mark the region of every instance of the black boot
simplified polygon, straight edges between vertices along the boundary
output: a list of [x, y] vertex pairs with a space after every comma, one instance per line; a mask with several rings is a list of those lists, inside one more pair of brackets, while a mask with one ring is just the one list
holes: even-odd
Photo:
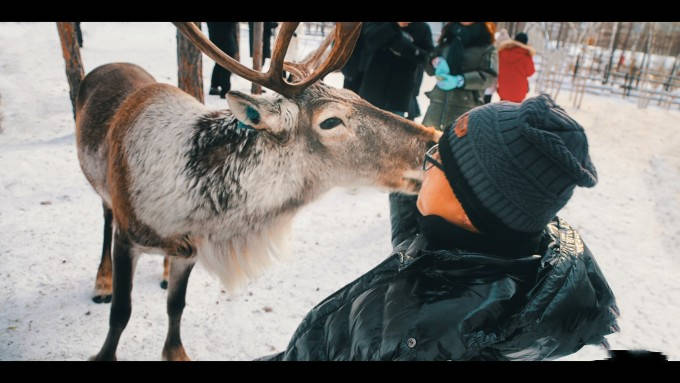
[[[221, 95], [220, 88], [221, 87], [211, 87], [209, 91], [209, 95]], [[220, 96], [223, 98], [225, 97]]]

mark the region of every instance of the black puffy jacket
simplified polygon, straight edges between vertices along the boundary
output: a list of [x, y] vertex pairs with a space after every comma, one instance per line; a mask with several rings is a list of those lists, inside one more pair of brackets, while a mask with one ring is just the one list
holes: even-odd
[[395, 248], [391, 256], [376, 267], [330, 296], [311, 310], [295, 332], [286, 350], [263, 360], [535, 360], [552, 359], [574, 353], [587, 344], [600, 344], [613, 330], [618, 312], [613, 294], [591, 253], [574, 229], [560, 218], [555, 218], [546, 228], [542, 235], [539, 254], [518, 259], [509, 259], [487, 254], [452, 250], [427, 250], [427, 241], [422, 234], [416, 234]]

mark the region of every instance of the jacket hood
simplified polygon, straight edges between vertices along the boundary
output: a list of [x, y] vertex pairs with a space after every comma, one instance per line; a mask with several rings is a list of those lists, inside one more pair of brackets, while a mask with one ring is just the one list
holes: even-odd
[[499, 52], [503, 50], [514, 48], [521, 48], [527, 51], [530, 56], [534, 56], [536, 52], [535, 48], [517, 41], [515, 40], [506, 40], [499, 44], [498, 49]]

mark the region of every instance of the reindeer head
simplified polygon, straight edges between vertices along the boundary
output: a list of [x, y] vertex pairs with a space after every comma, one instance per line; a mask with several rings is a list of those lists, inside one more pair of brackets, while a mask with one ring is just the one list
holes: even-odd
[[[177, 27], [205, 53], [230, 71], [277, 92], [277, 94], [251, 95], [235, 91], [229, 92], [228, 99], [231, 111], [239, 121], [260, 131], [270, 142], [272, 150], [296, 150], [306, 152], [305, 161], [319, 182], [336, 185], [371, 185], [414, 194], [419, 190], [421, 174], [420, 166], [428, 144], [437, 141], [441, 133], [375, 107], [349, 90], [333, 88], [319, 81], [323, 76], [342, 67], [350, 57], [360, 31], [361, 23], [337, 23], [335, 32], [327, 37], [319, 48], [300, 63], [282, 62], [290, 40], [298, 23], [283, 23], [277, 38], [268, 73], [257, 72], [243, 66], [217, 48], [191, 23], [176, 23]], [[285, 80], [282, 74], [284, 68], [293, 75], [292, 83]], [[330, 53], [324, 54], [330, 45]]]
[[422, 158], [428, 143], [438, 140], [438, 133], [433, 129], [424, 127], [398, 116], [375, 107], [349, 90], [333, 88], [317, 81], [297, 97], [287, 98], [280, 95], [255, 96], [236, 91], [229, 92], [227, 97], [231, 110], [239, 121], [260, 131], [263, 136], [269, 139], [272, 150], [297, 150], [305, 152], [305, 161], [317, 179], [338, 185], [370, 185], [408, 193], [417, 193], [420, 183]]

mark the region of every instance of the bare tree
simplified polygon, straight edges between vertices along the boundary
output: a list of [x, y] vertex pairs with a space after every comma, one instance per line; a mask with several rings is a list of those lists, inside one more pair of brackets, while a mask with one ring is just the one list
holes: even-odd
[[74, 22], [56, 22], [60, 39], [63, 57], [65, 62], [66, 74], [69, 85], [69, 95], [71, 100], [74, 119], [76, 115], [76, 99], [80, 84], [84, 76], [83, 66], [80, 53], [80, 49], [77, 40]]
[[[178, 68], [178, 87], [189, 94], [193, 96], [202, 103], [204, 103], [203, 81], [202, 70], [202, 61], [201, 52], [181, 33], [177, 30], [177, 46]], [[201, 22], [195, 23], [200, 30]]]

